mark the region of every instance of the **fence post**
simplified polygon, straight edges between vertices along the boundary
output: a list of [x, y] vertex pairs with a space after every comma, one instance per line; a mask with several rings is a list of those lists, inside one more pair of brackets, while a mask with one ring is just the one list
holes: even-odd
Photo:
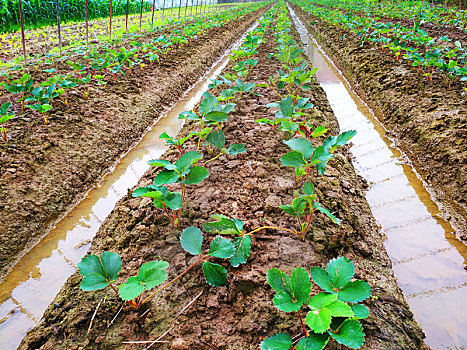
[[127, 0], [126, 9], [126, 14], [125, 29], [126, 34], [128, 31], [128, 22], [129, 6], [129, 0]]
[[85, 3], [86, 20], [86, 44], [88, 47], [89, 43], [89, 38], [88, 40], [89, 33], [88, 16], [88, 0], [86, 0]]
[[140, 32], [142, 29], [142, 20], [143, 4], [143, 0], [141, 0], [140, 11]]
[[153, 0], [153, 4], [152, 15], [151, 28], [154, 28], [154, 21], [155, 5], [155, 0]]
[[165, 4], [165, 0], [163, 0], [162, 13], [161, 28], [163, 25], [164, 20]]
[[58, 29], [59, 43], [60, 51], [61, 53], [62, 45], [61, 33], [60, 22], [60, 12], [58, 0], [56, 0], [56, 11], [57, 21]]
[[24, 61], [26, 64], [26, 52], [25, 41], [24, 26], [23, 17], [22, 2], [23, 1], [19, 0], [19, 4], [20, 22], [21, 26], [22, 42], [23, 49]]
[[111, 41], [112, 35], [112, 0], [110, 0], [110, 6], [109, 11], [110, 9], [109, 25], [109, 38]]

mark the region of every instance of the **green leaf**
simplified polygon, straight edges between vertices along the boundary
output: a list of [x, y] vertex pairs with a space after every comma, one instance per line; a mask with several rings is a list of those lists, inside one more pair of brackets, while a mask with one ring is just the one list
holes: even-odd
[[170, 210], [177, 210], [181, 209], [182, 205], [182, 194], [178, 192], [168, 192], [164, 199], [164, 202]]
[[210, 143], [219, 149], [222, 149], [225, 145], [225, 136], [222, 130], [213, 130], [208, 136], [206, 140], [206, 141]]
[[284, 117], [291, 118], [292, 118], [293, 114], [293, 102], [291, 97], [289, 96], [285, 97], [287, 98], [282, 99], [279, 105], [279, 107]]
[[331, 152], [333, 153], [338, 146], [342, 146], [346, 144], [348, 141], [349, 140], [357, 134], [356, 130], [349, 130], [351, 131], [346, 131], [338, 135], [334, 144], [331, 148]]
[[194, 166], [188, 174], [185, 179], [185, 180], [181, 182], [187, 185], [195, 184], [199, 183], [205, 179], [209, 176], [209, 171], [204, 168], [205, 167], [199, 166]]
[[303, 138], [294, 138], [283, 142], [288, 145], [293, 151], [297, 151], [302, 153], [303, 155], [305, 160], [307, 160], [312, 156], [314, 149], [313, 147], [307, 139]]
[[345, 321], [344, 321], [340, 327], [338, 332], [334, 333], [333, 332], [329, 332], [332, 338], [334, 338], [337, 342], [346, 346], [353, 349], [358, 349], [363, 345], [364, 341], [364, 335], [363, 330], [361, 325], [359, 321], [350, 319]]
[[127, 301], [128, 300], [132, 300], [139, 296], [144, 290], [144, 286], [143, 285], [136, 276], [135, 276], [128, 278], [127, 282], [119, 286], [119, 295], [122, 299], [123, 300]]
[[164, 169], [157, 174], [154, 179], [154, 184], [158, 186], [170, 184], [174, 183], [178, 181], [180, 176], [179, 175], [176, 171], [172, 170], [166, 170]]
[[296, 301], [297, 302], [302, 304], [307, 302], [310, 296], [311, 288], [311, 283], [310, 278], [306, 270], [302, 268], [297, 268], [292, 271], [291, 277], [291, 285], [293, 294]]
[[327, 129], [323, 126], [318, 126], [313, 132], [311, 136], [314, 138], [324, 135], [327, 131]]
[[326, 333], [322, 334], [318, 334], [311, 331], [310, 331], [307, 338], [303, 338], [297, 343], [296, 350], [320, 350], [324, 349], [327, 344], [328, 343], [330, 338], [329, 334]]
[[333, 215], [329, 210], [321, 206], [320, 203], [316, 202], [313, 202], [313, 208], [318, 210], [320, 213], [324, 214], [330, 218], [334, 223], [340, 225], [340, 220]]
[[201, 254], [202, 250], [202, 246], [203, 238], [202, 232], [198, 227], [190, 226], [182, 231], [180, 239], [182, 247], [184, 250], [193, 255], [197, 255]]
[[222, 286], [227, 284], [228, 282], [227, 272], [225, 268], [220, 265], [205, 261], [202, 265], [202, 267], [207, 283], [213, 286], [217, 287]]
[[232, 257], [235, 252], [235, 246], [232, 242], [232, 241], [228, 239], [221, 236], [216, 236], [211, 243], [208, 255], [224, 259], [228, 259], [228, 258]]
[[220, 111], [214, 111], [209, 113], [205, 116], [205, 117], [207, 121], [213, 122], [216, 123], [222, 123], [227, 121], [228, 119], [228, 114]]
[[106, 278], [101, 274], [97, 273], [92, 273], [84, 276], [83, 279], [80, 284], [80, 289], [84, 291], [93, 291], [105, 288], [110, 282], [108, 282]]
[[335, 294], [322, 293], [324, 292], [317, 294], [310, 298], [308, 304], [312, 310], [317, 310], [327, 306], [331, 304], [337, 300], [337, 295]]
[[136, 277], [144, 284], [145, 289], [149, 290], [160, 284], [166, 280], [168, 276], [165, 270], [169, 267], [168, 263], [164, 261], [152, 261], [142, 265], [139, 270]]
[[331, 322], [331, 313], [328, 309], [324, 308], [319, 310], [313, 310], [309, 312], [306, 317], [306, 322], [312, 331], [316, 333], [322, 333], [329, 329]]
[[361, 280], [356, 280], [348, 283], [338, 291], [338, 299], [342, 301], [349, 302], [353, 303], [362, 301], [369, 297], [371, 293], [371, 289], [370, 285], [366, 282]]
[[327, 263], [326, 270], [330, 279], [332, 283], [335, 288], [340, 288], [349, 282], [353, 277], [355, 272], [353, 263], [348, 259], [344, 257], [337, 257], [339, 258], [332, 259]]
[[176, 168], [176, 166], [169, 161], [167, 160], [161, 159], [157, 159], [155, 160], [150, 160], [148, 163], [149, 165], [159, 167], [163, 167], [167, 170], [175, 170]]
[[95, 255], [90, 255], [83, 258], [77, 265], [81, 274], [84, 276], [80, 286], [82, 290], [88, 291], [101, 289], [116, 280], [121, 269], [121, 257], [116, 253], [106, 251], [99, 257]]
[[243, 229], [243, 224], [240, 220], [232, 219], [224, 215], [220, 214], [214, 214], [210, 216], [217, 221], [207, 222], [204, 224], [204, 228], [207, 232], [216, 231], [222, 234], [234, 234], [241, 233]]
[[322, 146], [318, 146], [313, 152], [312, 158], [311, 159], [311, 163], [313, 164], [317, 164], [326, 162], [330, 159], [334, 157], [331, 153]]
[[302, 190], [304, 193], [304, 194], [309, 196], [313, 195], [314, 191], [314, 187], [312, 183], [308, 182], [306, 182], [303, 186]]
[[246, 146], [242, 144], [232, 144], [228, 149], [228, 153], [231, 155], [235, 155], [246, 152], [247, 150]]
[[276, 268], [272, 268], [274, 269], [269, 269], [267, 273], [267, 280], [270, 286], [277, 292], [286, 292], [291, 290], [290, 279], [288, 276], [278, 269]]
[[281, 157], [281, 162], [283, 166], [293, 167], [297, 167], [306, 165], [306, 162], [302, 153], [297, 151], [293, 151], [288, 153]]
[[234, 238], [235, 252], [233, 256], [229, 259], [230, 262], [233, 267], [236, 267], [246, 262], [251, 252], [251, 248], [252, 240], [251, 235], [244, 235], [246, 236], [238, 237]]
[[353, 313], [354, 311], [355, 317], [355, 318], [360, 319], [364, 319], [368, 317], [370, 312], [369, 313], [369, 309], [365, 306], [361, 304], [355, 304], [351, 305], [351, 306]]
[[194, 163], [203, 158], [202, 154], [196, 151], [188, 151], [190, 152], [185, 152], [175, 163], [176, 168], [180, 173], [182, 176], [187, 174], [189, 171], [189, 167]]
[[214, 106], [218, 103], [218, 101], [217, 97], [215, 97], [208, 93], [204, 93], [203, 95], [204, 99], [203, 100], [200, 104], [200, 106], [199, 110], [202, 116], [204, 116], [213, 110]]
[[115, 281], [118, 277], [118, 275], [121, 269], [121, 265], [122, 261], [120, 256], [116, 253], [105, 251], [101, 256], [101, 261], [105, 276], [111, 281]]
[[290, 293], [286, 292], [278, 291], [275, 295], [273, 300], [274, 304], [277, 308], [278, 309], [285, 312], [294, 312], [300, 310], [300, 309], [303, 304], [304, 303], [300, 302], [294, 301], [292, 296]]
[[326, 306], [326, 310], [327, 308], [331, 313], [332, 317], [353, 317], [355, 316], [353, 312], [351, 307], [343, 302], [338, 300], [337, 300], [332, 303]]
[[7, 102], [9, 103], [5, 103], [1, 105], [0, 110], [0, 114], [1, 116], [6, 115], [8, 111], [11, 106], [11, 103]]
[[333, 286], [327, 272], [323, 269], [316, 267], [312, 267], [310, 271], [311, 276], [313, 280], [318, 286], [324, 290], [329, 293], [334, 293]]
[[288, 350], [292, 348], [293, 347], [293, 343], [291, 338], [289, 334], [284, 333], [280, 333], [278, 334], [277, 334], [267, 338], [261, 342], [260, 347], [263, 350]]

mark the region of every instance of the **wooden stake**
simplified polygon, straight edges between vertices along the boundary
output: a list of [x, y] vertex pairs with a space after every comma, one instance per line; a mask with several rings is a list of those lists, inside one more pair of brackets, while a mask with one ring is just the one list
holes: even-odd
[[109, 26], [109, 38], [111, 41], [112, 33], [112, 0], [110, 0], [110, 9]]
[[59, 43], [60, 51], [61, 53], [62, 45], [61, 33], [60, 22], [60, 13], [58, 0], [56, 0], [56, 11], [57, 21], [58, 29]]
[[26, 52], [25, 41], [24, 26], [23, 17], [22, 2], [23, 1], [19, 0], [19, 4], [20, 22], [21, 26], [22, 42], [24, 59], [24, 63], [26, 63], [27, 59], [26, 58]]
[[142, 29], [142, 20], [143, 4], [143, 0], [141, 0], [140, 11], [140, 32]]
[[86, 0], [85, 3], [86, 20], [86, 44], [88, 47], [89, 43], [88, 34], [89, 34], [88, 15], [88, 0]]
[[128, 23], [129, 7], [129, 0], [127, 0], [126, 9], [126, 17], [125, 28], [125, 32], [128, 33]]
[[151, 28], [154, 28], [154, 20], [155, 4], [155, 0], [153, 0], [153, 4], [152, 15]]
[[165, 5], [165, 1], [167, 0], [163, 0], [162, 12], [161, 27], [163, 26], [164, 19]]

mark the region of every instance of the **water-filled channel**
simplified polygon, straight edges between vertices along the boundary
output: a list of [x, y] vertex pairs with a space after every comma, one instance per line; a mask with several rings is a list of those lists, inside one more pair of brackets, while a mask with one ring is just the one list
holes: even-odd
[[467, 247], [457, 239], [450, 224], [440, 216], [438, 205], [434, 202], [419, 176], [408, 160], [389, 137], [374, 113], [354, 91], [348, 82], [312, 36], [307, 31], [303, 24], [289, 7], [294, 22], [305, 48], [306, 53], [313, 66], [319, 68], [316, 77], [325, 92], [342, 131], [353, 129], [357, 130], [357, 135], [351, 140], [353, 144], [351, 151], [354, 157], [353, 163], [358, 173], [371, 184], [366, 196], [374, 216], [387, 237], [385, 245], [393, 264], [394, 273], [411, 309], [426, 335], [426, 342], [430, 347], [438, 349], [467, 347], [467, 324], [466, 320], [467, 300], [467, 272], [464, 268], [467, 261]]
[[0, 284], [0, 350], [15, 350], [27, 332], [39, 322], [44, 311], [56, 295], [68, 277], [76, 271], [76, 265], [86, 253], [94, 236], [119, 199], [126, 195], [128, 189], [132, 188], [149, 168], [148, 161], [159, 157], [166, 151], [165, 140], [160, 140], [159, 135], [165, 131], [171, 136], [176, 136], [183, 126], [183, 120], [177, 119], [180, 113], [193, 109], [207, 89], [211, 79], [219, 75], [228, 63], [231, 51], [239, 47], [247, 33], [257, 26], [257, 21], [241, 38], [237, 40], [207, 72], [202, 78], [185, 93], [183, 97], [163, 114], [154, 125], [130, 151], [122, 157], [111, 172], [105, 176], [97, 186], [89, 191], [84, 199], [68, 212], [42, 240], [20, 259]]

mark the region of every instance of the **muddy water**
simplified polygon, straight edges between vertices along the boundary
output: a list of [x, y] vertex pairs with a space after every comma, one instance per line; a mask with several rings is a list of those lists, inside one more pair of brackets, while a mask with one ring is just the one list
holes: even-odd
[[[181, 112], [193, 109], [207, 89], [211, 79], [220, 74], [229, 61], [228, 54], [242, 43], [246, 34], [235, 43], [224, 54], [195, 85], [190, 88], [181, 99], [163, 114], [155, 124], [134, 147], [122, 158], [111, 172], [105, 176], [97, 186], [89, 191], [84, 199], [61, 219], [49, 233], [18, 262], [0, 284], [0, 350], [15, 349], [29, 330], [39, 322], [42, 315], [69, 276], [76, 271], [76, 265], [86, 253], [94, 236], [119, 199], [126, 195], [128, 189], [132, 188], [149, 168], [148, 161], [160, 157], [166, 150], [165, 141], [159, 139], [159, 135], [165, 131], [171, 136], [175, 137], [183, 126], [183, 120], [177, 119]], [[248, 31], [253, 30], [259, 23], [255, 23]]]
[[351, 140], [353, 144], [351, 151], [355, 158], [353, 162], [358, 173], [368, 180], [370, 188], [366, 196], [375, 217], [387, 237], [385, 245], [393, 264], [393, 270], [400, 286], [416, 318], [426, 335], [426, 343], [434, 349], [457, 348], [467, 348], [467, 272], [464, 268], [467, 261], [467, 247], [461, 242], [457, 240], [449, 223], [441, 217], [437, 204], [433, 201], [416, 171], [388, 136], [385, 129], [378, 121], [373, 112], [355, 93], [337, 68], [306, 30], [301, 22], [290, 8], [294, 22], [303, 42], [307, 54], [314, 67], [318, 67], [317, 77], [328, 98], [342, 130], [356, 129], [358, 134]]

